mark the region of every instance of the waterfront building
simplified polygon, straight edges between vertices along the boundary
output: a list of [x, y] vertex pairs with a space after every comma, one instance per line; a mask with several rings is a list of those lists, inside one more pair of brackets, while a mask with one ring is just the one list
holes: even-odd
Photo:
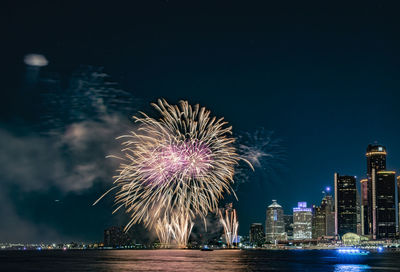
[[283, 214], [283, 210], [282, 206], [279, 205], [276, 200], [272, 200], [273, 204], [269, 205], [266, 211], [266, 219], [265, 226], [266, 241], [269, 242], [274, 242], [278, 240], [287, 240], [285, 230]]
[[345, 246], [357, 246], [361, 244], [362, 242], [369, 241], [367, 240], [369, 239], [364, 236], [359, 235], [354, 233], [347, 233], [342, 236], [342, 241]]
[[376, 230], [373, 229], [374, 223], [374, 206], [373, 199], [375, 199], [373, 185], [373, 179], [375, 174], [379, 171], [386, 170], [386, 158], [387, 154], [385, 146], [380, 145], [376, 144], [369, 144], [366, 151], [367, 165], [367, 178], [366, 185], [362, 185], [367, 188], [362, 188], [362, 192], [366, 190], [367, 191], [366, 195], [362, 194], [362, 203], [364, 203], [362, 210], [363, 216], [363, 235], [369, 235], [375, 238], [376, 234]]
[[298, 207], [293, 208], [293, 239], [296, 240], [304, 240], [311, 239], [312, 237], [312, 210], [311, 208], [307, 208], [307, 202], [298, 202]]
[[359, 235], [362, 235], [361, 215], [361, 206], [360, 195], [357, 189], [356, 191], [356, 211], [357, 217], [356, 222], [357, 220], [357, 231], [355, 232]]
[[250, 243], [252, 243], [254, 245], [259, 246], [259, 247], [263, 245], [265, 241], [265, 237], [263, 227], [264, 226], [260, 223], [252, 223], [250, 229], [249, 233]]
[[284, 215], [283, 217], [284, 219], [284, 223], [285, 231], [288, 240], [293, 240], [293, 215]]
[[320, 206], [313, 205], [313, 211], [312, 230], [312, 237], [313, 239], [317, 239], [322, 237], [326, 235], [326, 213], [325, 209]]
[[326, 187], [324, 191], [323, 190], [324, 196], [322, 199], [321, 204], [322, 205], [318, 206], [313, 205], [313, 224], [312, 235], [313, 239], [316, 239], [324, 237], [334, 237], [335, 230], [334, 211], [334, 207], [332, 195], [330, 194], [331, 190], [331, 187]]
[[374, 213], [373, 218], [375, 218], [374, 223], [373, 221], [374, 238], [379, 239], [394, 239], [396, 235], [396, 213], [395, 192], [396, 188], [395, 171], [378, 171], [373, 179], [375, 192], [373, 190], [373, 203], [376, 203], [376, 207], [374, 207]]
[[369, 228], [368, 213], [368, 179], [361, 179], [360, 182], [360, 192], [361, 197], [360, 210], [361, 230], [361, 235], [369, 234], [368, 233]]
[[357, 197], [356, 178], [353, 176], [341, 176], [337, 173], [334, 174], [335, 194], [335, 235], [340, 237], [348, 232], [357, 233]]
[[124, 231], [122, 227], [113, 226], [105, 230], [104, 231], [104, 246], [107, 247], [112, 247], [116, 248], [124, 246], [127, 246], [131, 244], [131, 240], [128, 234]]
[[325, 236], [333, 237], [335, 234], [335, 218], [334, 205], [334, 201], [332, 196], [330, 193], [332, 188], [328, 187], [327, 187], [325, 191], [325, 195], [321, 203], [321, 208], [325, 210], [325, 228], [326, 226], [325, 232]]
[[400, 234], [399, 235], [400, 231], [400, 176], [398, 176], [397, 179], [397, 191], [398, 197], [397, 195], [398, 203], [398, 212], [397, 229], [398, 237]]

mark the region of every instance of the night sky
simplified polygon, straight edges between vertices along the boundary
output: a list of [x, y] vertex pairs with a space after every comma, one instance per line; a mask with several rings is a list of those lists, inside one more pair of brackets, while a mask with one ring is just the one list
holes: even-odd
[[[92, 208], [92, 204], [111, 184], [115, 164], [104, 156], [118, 151], [119, 143], [113, 138], [130, 129], [129, 117], [139, 110], [149, 110], [148, 104], [162, 97], [173, 103], [183, 99], [206, 106], [217, 116], [222, 116], [233, 125], [234, 132], [252, 132], [262, 129], [269, 131], [285, 153], [284, 162], [274, 166], [274, 160], [268, 160], [270, 171], [257, 170], [237, 190], [239, 202], [235, 203], [240, 221], [240, 234], [246, 234], [251, 222], [265, 222], [265, 208], [276, 198], [288, 214], [299, 200], [319, 205], [325, 185], [332, 186], [334, 172], [357, 176], [358, 180], [366, 175], [365, 151], [368, 144], [377, 142], [386, 146], [388, 151], [388, 169], [400, 172], [400, 106], [400, 19], [395, 1], [346, 1], [342, 2], [266, 1], [164, 1], [145, 0], [126, 3], [91, 1], [77, 4], [70, 1], [28, 1], [24, 4], [4, 1], [1, 9], [2, 43], [0, 133], [0, 241], [31, 241], [72, 240], [89, 241], [102, 240], [103, 228], [128, 222], [122, 214], [112, 216], [112, 195]], [[106, 109], [89, 103], [99, 103], [94, 94], [74, 85], [74, 77], [94, 72], [107, 74], [128, 99], [121, 99], [132, 104], [120, 108], [120, 100], [108, 103]], [[50, 64], [34, 72], [23, 63], [24, 56], [30, 53], [43, 54]]]

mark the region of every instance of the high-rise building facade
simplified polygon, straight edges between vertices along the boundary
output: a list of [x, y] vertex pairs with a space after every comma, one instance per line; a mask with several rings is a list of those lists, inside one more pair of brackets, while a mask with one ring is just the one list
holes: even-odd
[[360, 209], [361, 229], [361, 234], [363, 235], [368, 234], [367, 230], [369, 230], [368, 211], [368, 179], [361, 179], [360, 182], [360, 189], [361, 201]]
[[312, 237], [313, 239], [317, 239], [325, 236], [326, 234], [326, 213], [325, 209], [320, 206], [313, 205], [313, 210], [312, 229]]
[[331, 237], [335, 236], [335, 220], [334, 201], [332, 196], [330, 193], [331, 189], [330, 188], [324, 191], [326, 192], [326, 193], [322, 201], [321, 206], [325, 211], [325, 224], [326, 228], [325, 235]]
[[376, 239], [391, 239], [395, 238], [396, 234], [396, 205], [395, 194], [396, 188], [395, 171], [378, 171], [375, 176], [374, 181], [375, 185], [372, 187], [375, 189], [375, 193], [373, 195], [373, 203], [376, 203], [376, 207], [374, 207], [374, 213], [373, 218], [375, 218], [374, 223], [373, 229], [375, 230], [374, 234]]
[[367, 160], [367, 175], [371, 177], [372, 171], [373, 168], [377, 171], [384, 170], [386, 169], [386, 158], [387, 154], [386, 149], [384, 146], [380, 145], [373, 145], [369, 144], [367, 148], [366, 154]]
[[265, 229], [266, 239], [267, 242], [273, 242], [279, 240], [287, 240], [286, 236], [284, 223], [283, 212], [283, 208], [278, 204], [276, 200], [275, 201], [274, 199], [272, 204], [268, 206], [266, 213], [266, 225]]
[[249, 234], [250, 242], [255, 245], [258, 246], [262, 246], [263, 243], [264, 245], [265, 239], [264, 231], [263, 229], [263, 225], [260, 223], [252, 223], [250, 229]]
[[335, 235], [340, 237], [349, 232], [353, 233], [357, 233], [357, 197], [356, 178], [353, 176], [341, 176], [336, 172], [334, 176], [335, 192]]
[[364, 235], [369, 235], [373, 238], [375, 238], [374, 229], [373, 230], [374, 222], [374, 206], [373, 199], [375, 198], [373, 195], [374, 190], [373, 185], [373, 179], [375, 174], [379, 171], [386, 170], [386, 158], [387, 154], [385, 146], [374, 144], [375, 145], [369, 144], [366, 151], [367, 165], [367, 179], [365, 187], [366, 187], [367, 195], [365, 196], [362, 190], [362, 197], [361, 202], [364, 203], [362, 209], [362, 220], [364, 221], [362, 225]]
[[398, 197], [397, 195], [398, 203], [398, 211], [397, 230], [397, 234], [399, 237], [400, 227], [400, 176], [398, 176], [397, 179], [397, 191]]
[[298, 202], [298, 207], [293, 208], [293, 239], [296, 240], [303, 240], [312, 239], [312, 210], [311, 208], [307, 208], [307, 203], [305, 202]]
[[105, 230], [104, 231], [104, 246], [107, 247], [111, 247], [118, 248], [118, 247], [130, 245], [131, 241], [131, 240], [128, 234], [124, 231], [122, 227], [113, 226]]
[[288, 240], [293, 240], [293, 215], [284, 215], [284, 221], [285, 231]]

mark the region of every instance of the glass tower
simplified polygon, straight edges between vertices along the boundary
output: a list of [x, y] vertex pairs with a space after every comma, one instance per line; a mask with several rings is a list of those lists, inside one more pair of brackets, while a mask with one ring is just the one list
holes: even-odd
[[396, 234], [396, 217], [395, 188], [396, 184], [394, 171], [377, 171], [375, 180], [376, 184], [375, 186], [376, 190], [374, 198], [374, 202], [376, 203], [376, 207], [373, 212], [377, 213], [372, 217], [376, 218], [374, 225], [376, 239], [391, 239], [395, 238]]
[[341, 176], [336, 172], [334, 176], [335, 192], [335, 235], [340, 237], [349, 232], [353, 233], [357, 233], [357, 197], [356, 178], [353, 176]]
[[[361, 186], [362, 194], [362, 200], [363, 205], [362, 210], [363, 230], [364, 230], [362, 234], [367, 235], [375, 236], [374, 223], [374, 206], [372, 202], [375, 197], [373, 194], [374, 190], [373, 180], [376, 172], [386, 170], [386, 158], [387, 154], [385, 146], [374, 144], [375, 145], [369, 144], [366, 151], [367, 165], [367, 179], [366, 184]], [[363, 194], [363, 190], [367, 191], [366, 195]]]

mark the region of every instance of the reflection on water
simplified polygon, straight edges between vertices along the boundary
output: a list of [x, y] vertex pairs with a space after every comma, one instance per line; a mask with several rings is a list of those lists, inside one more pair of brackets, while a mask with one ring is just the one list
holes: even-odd
[[339, 265], [335, 265], [335, 269], [334, 272], [355, 272], [368, 271], [371, 267], [368, 265], [350, 264], [337, 264]]
[[288, 251], [272, 250], [215, 250], [210, 252], [197, 250], [78, 250], [56, 251], [0, 251], [0, 271], [11, 271], [16, 272], [23, 271], [60, 272], [87, 271], [106, 272], [110, 271], [117, 272], [142, 271], [170, 271], [176, 272], [183, 271], [196, 272], [229, 271], [237, 272], [242, 271], [285, 271], [332, 272], [399, 271], [400, 263], [399, 252], [380, 254], [370, 254], [363, 264], [338, 264], [335, 255], [335, 251], [329, 250], [292, 250]]

